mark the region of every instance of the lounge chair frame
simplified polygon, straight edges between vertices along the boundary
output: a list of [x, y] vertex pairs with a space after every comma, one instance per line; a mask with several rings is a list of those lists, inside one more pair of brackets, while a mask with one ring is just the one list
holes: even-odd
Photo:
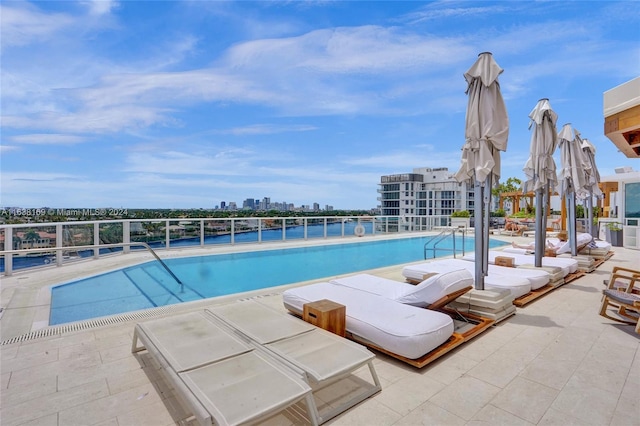
[[[334, 372], [329, 376], [321, 376], [313, 373], [314, 368], [283, 350], [279, 349], [279, 343], [290, 341], [314, 335], [335, 343], [354, 345], [341, 337], [327, 331], [304, 322], [307, 327], [305, 331], [289, 333], [285, 336], [280, 336], [276, 339], [262, 334], [252, 326], [252, 318], [235, 318], [231, 320], [225, 316], [223, 311], [213, 307], [206, 310], [207, 314], [223, 322], [244, 338], [259, 346], [288, 365], [292, 365], [299, 371], [303, 372], [305, 381], [316, 391], [324, 388], [350, 375], [355, 371], [366, 365], [371, 375], [373, 385], [367, 387], [361, 392], [337, 406], [317, 412], [319, 424], [326, 422], [350, 408], [381, 391], [381, 385], [373, 364], [375, 358], [374, 354], [369, 353], [370, 356], [360, 357], [352, 363]], [[263, 315], [264, 321], [271, 321], [272, 327], [278, 327], [277, 322], [281, 322], [282, 328], [286, 327], [287, 321], [295, 320], [290, 316], [276, 311], [266, 306], [253, 301], [245, 301], [229, 305], [233, 307], [241, 314], [251, 309]], [[326, 359], [330, 359], [332, 354], [327, 352]]]
[[[636, 326], [635, 331], [640, 334], [640, 271], [621, 267], [614, 267], [608, 283], [607, 289], [603, 290], [603, 298], [599, 315], [614, 321]], [[609, 312], [610, 307], [617, 308], [617, 316], [612, 316]], [[631, 314], [627, 310], [633, 311]]]
[[[134, 333], [131, 350], [135, 355], [145, 349], [161, 367], [164, 376], [176, 391], [176, 396], [183, 405], [190, 408], [193, 415], [201, 425], [226, 425], [231, 424], [223, 413], [225, 407], [220, 406], [210, 399], [206, 389], [199, 388], [197, 381], [189, 375], [200, 370], [207, 373], [210, 368], [212, 373], [225, 371], [227, 362], [238, 360], [238, 365], [243, 365], [241, 358], [251, 361], [252, 365], [259, 363], [261, 370], [268, 370], [273, 378], [278, 381], [272, 384], [280, 390], [284, 384], [292, 391], [278, 402], [272, 401], [251, 412], [251, 404], [247, 404], [245, 416], [242, 422], [253, 422], [263, 419], [299, 402], [305, 400], [310, 423], [314, 425], [320, 424], [317, 408], [312, 393], [312, 388], [300, 377], [300, 372], [283, 363], [263, 349], [242, 340], [224, 325], [207, 318], [211, 328], [241, 349], [230, 350], [226, 353], [214, 355], [209, 359], [200, 361], [198, 364], [181, 366], [177, 370], [175, 365], [182, 365], [166, 347], [177, 342], [162, 341], [147, 325], [153, 321], [137, 324], [134, 329]], [[237, 397], [242, 398], [244, 394]]]

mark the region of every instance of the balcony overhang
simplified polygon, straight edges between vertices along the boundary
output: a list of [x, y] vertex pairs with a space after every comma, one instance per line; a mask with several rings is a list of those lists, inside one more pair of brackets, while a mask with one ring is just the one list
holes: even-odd
[[604, 134], [615, 144], [619, 151], [629, 158], [640, 158], [640, 77], [632, 80], [605, 92], [603, 97], [604, 113]]

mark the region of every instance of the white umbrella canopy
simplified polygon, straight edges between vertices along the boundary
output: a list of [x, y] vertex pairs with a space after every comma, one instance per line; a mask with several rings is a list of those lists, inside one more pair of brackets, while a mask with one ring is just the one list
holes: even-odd
[[552, 109], [548, 99], [544, 98], [539, 100], [529, 115], [530, 121], [529, 128], [533, 127], [530, 149], [530, 155], [523, 170], [527, 178], [523, 186], [523, 192], [536, 191], [536, 225], [535, 254], [535, 266], [542, 267], [542, 258], [545, 250], [546, 230], [546, 221], [549, 192], [555, 190], [557, 185], [556, 166], [553, 156], [558, 144], [556, 127], [557, 115]]
[[498, 77], [503, 71], [495, 61], [491, 53], [485, 52], [478, 55], [478, 59], [474, 64], [464, 75], [468, 85], [466, 92], [469, 96], [466, 115], [465, 138], [465, 143], [462, 149], [461, 167], [455, 176], [459, 182], [468, 181], [473, 178], [477, 181], [483, 181], [492, 174], [496, 183], [500, 176], [500, 151], [506, 151], [509, 131], [509, 122], [505, 104], [500, 91]]
[[580, 133], [572, 128], [570, 124], [565, 124], [558, 135], [559, 147], [561, 154], [561, 165], [560, 172], [558, 176], [559, 182], [559, 193], [561, 197], [565, 197], [568, 209], [569, 239], [571, 250], [573, 256], [577, 255], [576, 238], [576, 211], [575, 207], [576, 197], [585, 198], [588, 193], [586, 189], [586, 180], [584, 170], [585, 166], [584, 157], [581, 147], [582, 141], [580, 138]]
[[467, 82], [468, 105], [466, 114], [465, 141], [462, 150], [461, 167], [454, 176], [458, 182], [473, 181], [475, 197], [474, 204], [475, 252], [476, 260], [475, 289], [484, 290], [484, 278], [487, 274], [488, 268], [489, 212], [492, 179], [496, 184], [500, 176], [500, 151], [506, 151], [509, 131], [509, 122], [505, 104], [500, 91], [498, 77], [503, 71], [495, 61], [491, 53], [485, 52], [478, 55], [478, 59], [464, 75]]

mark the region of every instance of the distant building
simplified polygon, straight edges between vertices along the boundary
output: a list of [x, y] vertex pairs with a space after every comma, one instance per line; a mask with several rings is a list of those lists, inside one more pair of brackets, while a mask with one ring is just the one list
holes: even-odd
[[400, 225], [402, 229], [407, 230], [418, 225], [426, 224], [422, 217], [435, 217], [434, 226], [447, 226], [451, 215], [454, 211], [467, 210], [473, 217], [474, 207], [473, 189], [468, 187], [466, 183], [459, 184], [447, 168], [425, 168], [415, 168], [412, 173], [406, 173], [381, 176], [378, 192], [379, 210], [382, 216], [398, 216], [402, 218]]

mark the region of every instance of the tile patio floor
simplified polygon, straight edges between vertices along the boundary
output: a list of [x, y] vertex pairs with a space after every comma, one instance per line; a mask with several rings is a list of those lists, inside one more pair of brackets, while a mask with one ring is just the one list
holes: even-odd
[[[640, 252], [615, 247], [615, 255], [594, 272], [560, 288], [517, 311], [515, 315], [422, 369], [418, 370], [379, 353], [375, 365], [383, 387], [382, 392], [327, 423], [334, 425], [612, 425], [640, 426], [640, 339], [631, 326], [619, 325], [597, 315], [603, 283], [614, 265], [640, 268]], [[147, 355], [135, 356], [130, 353], [134, 321], [0, 346], [0, 422], [2, 426], [25, 425], [57, 426], [94, 424], [107, 426], [193, 424], [162, 379]], [[256, 298], [262, 303], [284, 310], [280, 296], [273, 291]], [[268, 420], [269, 425], [297, 424], [298, 420], [289, 413], [283, 413]], [[371, 271], [381, 276], [402, 281], [400, 266]], [[20, 276], [3, 278], [11, 286], [19, 287]], [[73, 272], [73, 266], [56, 268], [66, 274]], [[325, 390], [322, 400], [330, 400], [332, 391]], [[3, 307], [10, 306], [3, 290]], [[4, 341], [9, 328], [3, 328]]]

